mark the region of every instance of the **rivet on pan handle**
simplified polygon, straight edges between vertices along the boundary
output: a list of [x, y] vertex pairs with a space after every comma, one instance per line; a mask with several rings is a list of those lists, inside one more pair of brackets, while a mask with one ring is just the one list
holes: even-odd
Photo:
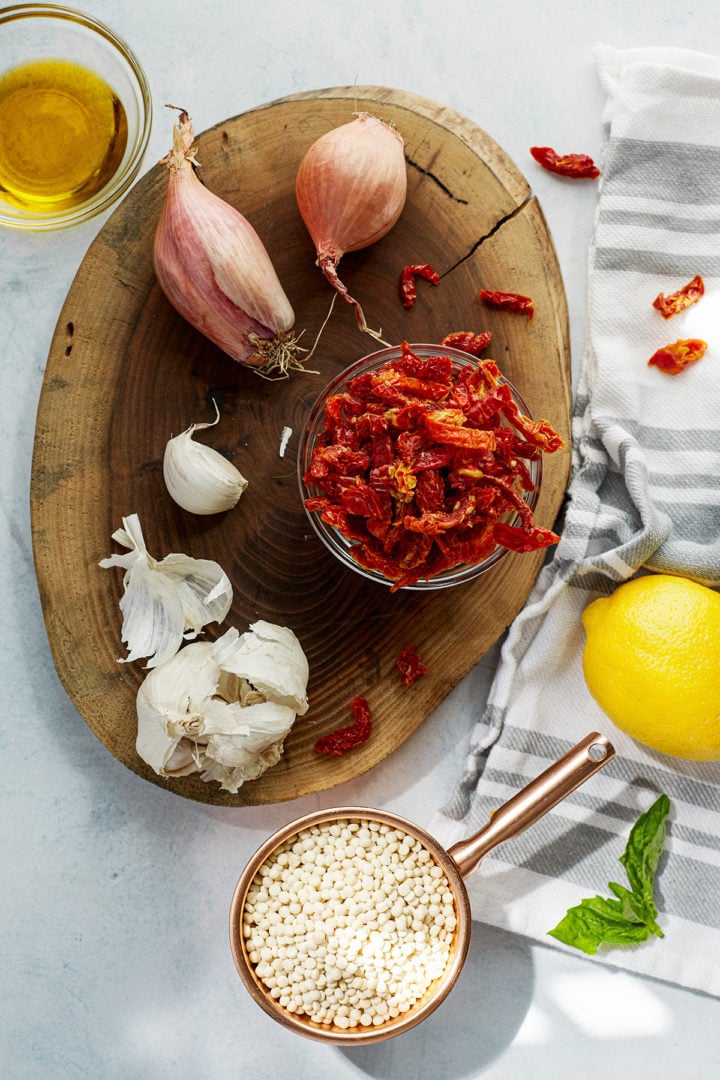
[[448, 851], [463, 877], [468, 876], [476, 867], [485, 854], [499, 844], [518, 835], [543, 816], [610, 761], [615, 755], [614, 747], [604, 735], [594, 731], [508, 801], [496, 810], [487, 824], [472, 836], [451, 846]]

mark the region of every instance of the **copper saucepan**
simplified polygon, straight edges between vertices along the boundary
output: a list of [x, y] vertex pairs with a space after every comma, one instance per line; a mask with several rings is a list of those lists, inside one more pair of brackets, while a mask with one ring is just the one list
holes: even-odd
[[[615, 754], [615, 749], [603, 734], [591, 733], [507, 802], [493, 812], [487, 824], [472, 836], [453, 845], [447, 850], [422, 828], [396, 815], [377, 809], [358, 807], [337, 807], [311, 813], [293, 821], [269, 837], [247, 864], [236, 886], [230, 911], [230, 935], [233, 958], [240, 977], [254, 999], [272, 1018], [300, 1035], [319, 1041], [341, 1045], [360, 1045], [382, 1040], [409, 1030], [433, 1012], [454, 986], [466, 957], [469, 945], [472, 918], [467, 891], [463, 881], [477, 866], [483, 856], [497, 845], [520, 834], [608, 763]], [[444, 872], [453, 894], [457, 921], [447, 965], [443, 973], [407, 1012], [378, 1026], [345, 1029], [331, 1024], [320, 1024], [303, 1015], [289, 1012], [274, 999], [256, 973], [247, 951], [243, 932], [244, 908], [249, 888], [263, 864], [281, 844], [308, 827], [336, 821], [376, 821], [403, 831], [420, 842]]]

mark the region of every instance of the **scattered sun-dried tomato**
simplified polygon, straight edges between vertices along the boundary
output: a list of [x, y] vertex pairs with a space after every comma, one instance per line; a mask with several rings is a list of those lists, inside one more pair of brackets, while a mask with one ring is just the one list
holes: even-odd
[[371, 716], [368, 702], [363, 696], [357, 695], [351, 703], [351, 708], [354, 718], [354, 723], [338, 729], [318, 739], [315, 744], [315, 750], [320, 753], [336, 756], [342, 755], [351, 749], [367, 741], [371, 733]]
[[467, 331], [449, 333], [439, 341], [441, 346], [451, 347], [468, 353], [471, 355], [478, 356], [490, 345], [492, 338], [492, 333], [489, 331], [484, 331], [477, 335]]
[[661, 291], [651, 305], [666, 319], [669, 319], [700, 300], [704, 293], [704, 281], [700, 275], [696, 275], [693, 279], [680, 289], [673, 293], [665, 296]]
[[530, 148], [530, 153], [537, 162], [546, 169], [555, 173], [568, 177], [594, 179], [600, 176], [600, 171], [595, 165], [592, 158], [586, 155], [574, 153], [563, 155], [558, 155], [555, 150], [549, 147], [541, 147], [535, 146]]
[[533, 420], [522, 414], [494, 360], [470, 358], [462, 365], [445, 353], [422, 358], [403, 342], [400, 357], [350, 379], [344, 390], [327, 398], [323, 429], [317, 436], [304, 477], [310, 491], [304, 505], [349, 540], [351, 554], [361, 567], [377, 571], [392, 582], [391, 592], [457, 566], [481, 562], [500, 545], [515, 550], [534, 550], [557, 542], [556, 533], [536, 527], [525, 495], [534, 490], [529, 463], [564, 447], [563, 439], [545, 419]]
[[411, 686], [429, 670], [422, 662], [414, 646], [406, 646], [400, 652], [396, 661], [401, 679], [407, 686]]
[[415, 278], [421, 277], [436, 285], [440, 283], [440, 277], [428, 263], [405, 266], [401, 274], [400, 283], [400, 292], [403, 305], [408, 308], [413, 307], [417, 294]]
[[529, 322], [532, 318], [534, 313], [534, 307], [532, 299], [521, 294], [501, 292], [502, 291], [480, 289], [479, 292], [480, 298], [485, 302], [492, 306], [515, 312], [526, 314]]
[[705, 353], [708, 347], [705, 341], [698, 339], [681, 339], [656, 351], [648, 361], [648, 366], [655, 366], [667, 375], [677, 375], [689, 365], [699, 361]]

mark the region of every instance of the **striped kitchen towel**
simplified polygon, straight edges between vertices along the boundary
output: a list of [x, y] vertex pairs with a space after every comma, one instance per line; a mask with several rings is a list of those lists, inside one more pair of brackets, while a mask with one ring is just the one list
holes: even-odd
[[[597, 215], [590, 259], [588, 344], [573, 412], [573, 470], [561, 539], [504, 642], [486, 709], [472, 734], [467, 766], [450, 803], [430, 827], [448, 845], [485, 824], [488, 814], [591, 730], [607, 733], [619, 753], [609, 765], [522, 836], [495, 849], [467, 881], [475, 918], [566, 949], [547, 934], [581, 898], [608, 894], [607, 882], [625, 880], [619, 861], [633, 820], [665, 791], [672, 801], [668, 837], [655, 888], [664, 936], [638, 946], [600, 949], [599, 961], [720, 996], [720, 763], [692, 763], [650, 752], [615, 729], [588, 693], [580, 666], [584, 639], [580, 616], [586, 604], [634, 575], [658, 571], [683, 575], [715, 588], [720, 584], [720, 58], [681, 50], [649, 48], [620, 51], [600, 46], [596, 51], [599, 75], [608, 95]], [[677, 339], [699, 337], [710, 344], [704, 358], [673, 378], [646, 364], [656, 349]], [[658, 292], [670, 293], [700, 273], [707, 289], [701, 301], [667, 322], [651, 305]]]

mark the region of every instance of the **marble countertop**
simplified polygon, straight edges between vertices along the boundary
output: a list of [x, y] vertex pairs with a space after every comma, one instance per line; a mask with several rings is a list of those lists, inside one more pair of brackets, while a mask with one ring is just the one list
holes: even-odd
[[[650, 1068], [655, 1077], [716, 1078], [720, 1056], [720, 1001], [641, 978], [475, 923], [468, 962], [452, 995], [426, 1022], [402, 1037], [358, 1050], [339, 1050], [303, 1040], [278, 1027], [255, 1006], [235, 974], [228, 943], [227, 914], [233, 888], [246, 859], [272, 830], [306, 811], [338, 804], [382, 805], [426, 826], [460, 774], [469, 731], [495, 670], [495, 646], [405, 745], [365, 776], [321, 795], [269, 807], [226, 809], [188, 802], [147, 783], [120, 765], [96, 739], [69, 701], [53, 668], [33, 571], [28, 495], [35, 416], [50, 339], [67, 290], [103, 218], [69, 231], [44, 235], [0, 234], [0, 395], [2, 455], [0, 518], [0, 684], [2, 688], [2, 926], [0, 1073], [14, 1080], [159, 1080], [266, 1080], [343, 1080], [362, 1077], [444, 1080], [567, 1077], [629, 1079]], [[352, 84], [398, 87], [444, 103], [490, 132], [531, 180], [555, 240], [568, 298], [575, 377], [579, 371], [584, 341], [587, 266], [596, 195], [592, 185], [559, 184], [532, 164], [527, 149], [536, 142], [601, 156], [602, 95], [591, 54], [598, 41], [618, 47], [667, 44], [707, 51], [720, 42], [720, 7], [712, 0], [682, 6], [665, 0], [562, 0], [541, 6], [522, 0], [499, 5], [480, 0], [367, 0], [360, 6], [317, 0], [175, 4], [165, 0], [94, 0], [84, 8], [110, 24], [137, 52], [149, 77], [156, 113], [166, 101], [190, 107], [198, 131], [262, 103], [296, 92]], [[148, 168], [167, 151], [167, 129], [156, 122], [144, 166]]]

